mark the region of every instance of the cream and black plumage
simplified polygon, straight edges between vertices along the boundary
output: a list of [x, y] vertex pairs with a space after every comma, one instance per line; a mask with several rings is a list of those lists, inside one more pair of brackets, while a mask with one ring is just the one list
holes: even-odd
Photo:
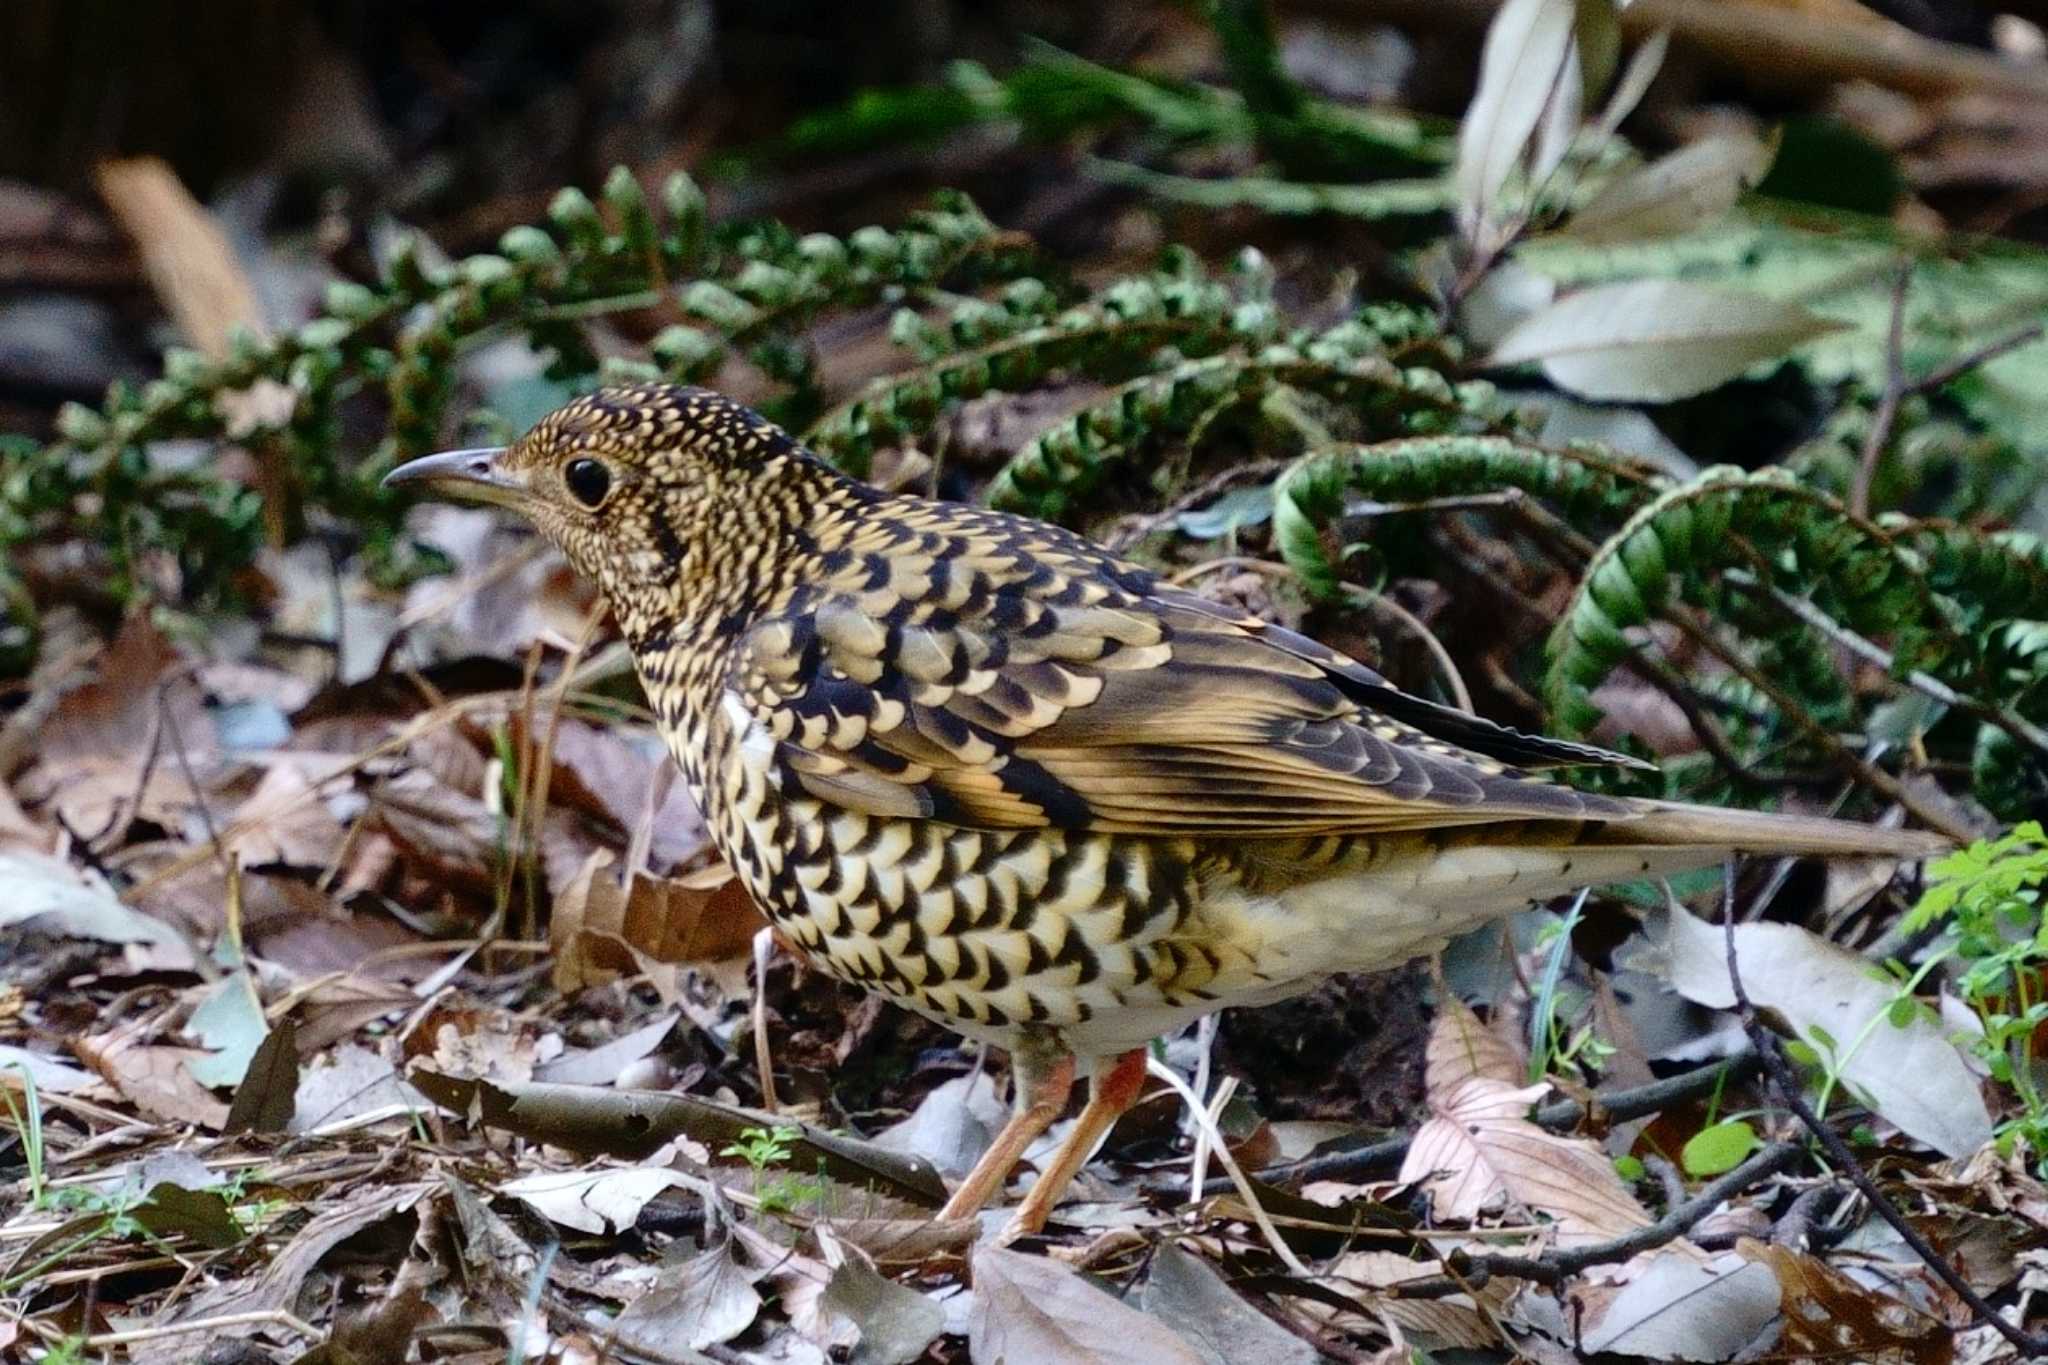
[[1368, 668], [1301, 635], [1204, 600], [1066, 530], [1017, 516], [878, 490], [839, 473], [739, 403], [702, 389], [655, 385], [605, 389], [554, 412], [510, 448], [436, 455], [401, 466], [389, 480], [507, 505], [526, 516], [599, 586], [633, 651], [648, 699], [723, 852], [785, 937], [820, 968], [1014, 1054], [1018, 1114], [948, 1205], [948, 1215], [971, 1214], [1002, 1187], [1023, 1150], [1063, 1109], [1079, 1063], [1095, 1075], [1092, 1101], [1010, 1226], [1034, 1231], [1140, 1083], [1146, 1043], [1210, 1010], [1283, 999], [1334, 973], [1393, 966], [1530, 901], [1580, 886], [1711, 865], [1733, 851], [1918, 856], [1943, 846], [1933, 835], [1589, 794], [1549, 775], [1556, 767], [1630, 761], [1591, 747], [1524, 734], [1403, 693]]

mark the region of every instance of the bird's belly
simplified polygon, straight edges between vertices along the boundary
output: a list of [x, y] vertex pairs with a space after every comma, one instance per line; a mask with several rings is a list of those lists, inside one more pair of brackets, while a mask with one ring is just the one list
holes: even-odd
[[1565, 886], [1628, 875], [1634, 864], [1609, 869], [1587, 850], [1496, 841], [1484, 831], [1342, 839], [1195, 841], [1048, 829], [979, 831], [923, 820], [871, 816], [803, 799], [757, 806], [761, 817], [726, 825], [727, 855], [784, 933], [822, 971], [880, 993], [969, 1036], [1007, 1044], [1026, 1031], [1048, 1034], [1085, 1057], [1129, 1050], [1222, 1006], [1272, 1004], [1339, 972], [1382, 969], [1434, 951], [1455, 936]]

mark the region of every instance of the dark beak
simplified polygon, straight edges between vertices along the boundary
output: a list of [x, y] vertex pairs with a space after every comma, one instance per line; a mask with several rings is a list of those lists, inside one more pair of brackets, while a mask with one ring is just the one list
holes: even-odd
[[496, 447], [451, 451], [419, 458], [397, 466], [382, 479], [383, 486], [419, 485], [427, 492], [458, 499], [515, 505], [523, 501], [528, 490], [524, 478], [505, 467], [506, 448]]

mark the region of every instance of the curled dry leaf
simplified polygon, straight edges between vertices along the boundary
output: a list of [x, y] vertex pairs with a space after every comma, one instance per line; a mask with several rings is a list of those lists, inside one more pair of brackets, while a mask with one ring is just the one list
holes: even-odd
[[1511, 1053], [1490, 1038], [1468, 1007], [1451, 998], [1432, 1027], [1425, 1089], [1431, 1115], [1419, 1128], [1401, 1167], [1400, 1180], [1419, 1183], [1429, 1196], [1436, 1219], [1470, 1221], [1505, 1197], [1553, 1220], [1559, 1246], [1585, 1245], [1605, 1241], [1649, 1224], [1652, 1219], [1623, 1184], [1596, 1143], [1550, 1133], [1528, 1119], [1529, 1109], [1550, 1090], [1547, 1085], [1519, 1087], [1496, 1074]]
[[1666, 402], [1704, 392], [1841, 325], [1796, 304], [1728, 289], [1676, 280], [1647, 279], [1597, 286], [1572, 293], [1523, 321], [1503, 338], [1483, 364], [1498, 369], [1537, 361], [1550, 381], [1573, 393], [1600, 400]]
[[[1737, 926], [1734, 939], [1745, 993], [1759, 1009], [1774, 1012], [1788, 1022], [1802, 1040], [1838, 1067], [1842, 1081], [1906, 1134], [1953, 1158], [1967, 1158], [1990, 1140], [1993, 1126], [1978, 1081], [1941, 1022], [1916, 1009], [1901, 1026], [1888, 1017], [1898, 990], [1871, 962], [1796, 925], [1757, 923]], [[1669, 954], [1672, 986], [1690, 1000], [1720, 1010], [1735, 1006], [1723, 930], [1675, 907], [1670, 914]]]
[[608, 850], [593, 851], [555, 903], [549, 932], [555, 955], [554, 984], [564, 992], [609, 982], [622, 975], [646, 972], [667, 999], [678, 989], [675, 967], [737, 960], [748, 955], [754, 935], [767, 923], [744, 888], [723, 865], [673, 879], [634, 874], [630, 887], [623, 887], [608, 871], [615, 859]]

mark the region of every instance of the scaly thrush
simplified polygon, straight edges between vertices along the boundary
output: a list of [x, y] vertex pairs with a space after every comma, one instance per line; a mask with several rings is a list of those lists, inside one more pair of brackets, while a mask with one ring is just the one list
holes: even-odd
[[815, 965], [967, 1035], [1009, 1048], [1018, 1082], [1017, 1112], [941, 1215], [970, 1216], [999, 1191], [1027, 1145], [1062, 1113], [1079, 1063], [1094, 1075], [1089, 1104], [1009, 1224], [1008, 1236], [1037, 1229], [1142, 1080], [1146, 1043], [1214, 1010], [1287, 998], [1334, 973], [1391, 967], [1530, 902], [1577, 887], [1714, 865], [1732, 852], [1920, 856], [1945, 846], [1937, 836], [1576, 791], [1544, 770], [1634, 761], [1590, 746], [1530, 735], [1407, 694], [1355, 660], [1293, 632], [1200, 598], [1066, 530], [1023, 517], [878, 490], [835, 471], [770, 422], [705, 389], [651, 385], [605, 389], [554, 412], [510, 448], [438, 454], [400, 466], [386, 480], [507, 506], [525, 516], [598, 586], [628, 641], [659, 724], [722, 853], [775, 924]]

